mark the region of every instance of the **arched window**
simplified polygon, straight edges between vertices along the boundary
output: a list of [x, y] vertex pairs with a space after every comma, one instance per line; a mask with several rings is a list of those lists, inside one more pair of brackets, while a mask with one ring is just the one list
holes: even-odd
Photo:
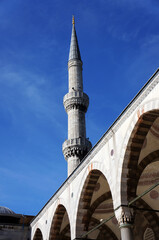
[[155, 240], [155, 238], [153, 230], [150, 228], [146, 228], [146, 231], [145, 229], [143, 240]]

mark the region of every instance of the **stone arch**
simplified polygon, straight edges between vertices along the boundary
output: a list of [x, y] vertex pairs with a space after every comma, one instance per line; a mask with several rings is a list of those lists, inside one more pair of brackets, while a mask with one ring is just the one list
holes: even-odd
[[76, 200], [75, 212], [74, 217], [75, 215], [74, 220], [74, 222], [76, 222], [76, 218], [79, 204], [80, 198], [83, 188], [85, 182], [87, 178], [87, 177], [92, 170], [99, 170], [105, 177], [106, 178], [110, 188], [111, 190], [111, 178], [110, 174], [106, 169], [104, 164], [99, 162], [93, 162], [91, 163], [86, 167], [82, 177], [81, 179], [80, 186], [78, 191], [79, 193]]
[[[85, 169], [85, 170], [81, 179], [80, 186], [78, 190], [79, 195], [78, 193], [75, 204], [75, 209], [74, 213], [73, 220], [75, 226], [73, 227], [72, 232], [76, 229], [77, 215], [79, 204], [80, 198], [83, 188], [85, 182], [87, 178], [87, 177], [92, 170], [98, 170], [104, 175], [107, 180], [109, 186], [111, 190], [112, 193], [112, 188], [111, 184], [112, 185], [110, 172], [107, 171], [105, 165], [99, 161], [97, 162], [98, 161], [94, 161], [88, 165], [87, 166]], [[73, 233], [74, 237], [76, 235], [75, 232]], [[113, 193], [112, 196], [113, 198]]]
[[[136, 177], [136, 173], [138, 166], [138, 162], [140, 154], [145, 138], [147, 134], [154, 122], [159, 116], [159, 107], [158, 105], [158, 109], [154, 109], [147, 112], [143, 112], [146, 111], [143, 109], [152, 109], [154, 102], [150, 102], [149, 104], [144, 107], [142, 107], [138, 110], [135, 116], [137, 115], [138, 119], [137, 122], [135, 117], [134, 120], [131, 124], [128, 135], [126, 137], [124, 144], [124, 146], [127, 144], [126, 150], [123, 157], [122, 167], [121, 178], [121, 203], [126, 203], [134, 198], [135, 198], [136, 193], [136, 189], [134, 183], [136, 180], [134, 177], [134, 173]], [[128, 137], [129, 135], [129, 139], [128, 141]], [[131, 135], [130, 133], [131, 130]]]
[[70, 222], [68, 214], [66, 209], [63, 204], [59, 204], [58, 207], [57, 207], [53, 217], [50, 229], [49, 240], [59, 240], [57, 239], [71, 240], [70, 226]]
[[[122, 167], [121, 182], [121, 204], [125, 205], [137, 196], [145, 191], [157, 181], [157, 177], [154, 179], [154, 170], [155, 166], [159, 166], [159, 149], [158, 145], [159, 141], [153, 132], [154, 126], [159, 124], [159, 109], [154, 109], [146, 112], [141, 108], [137, 113], [138, 119], [135, 124], [131, 124], [131, 126], [134, 126], [131, 132], [126, 149], [124, 156], [124, 159]], [[140, 206], [136, 211], [134, 225], [134, 234], [136, 238], [138, 232], [144, 229], [144, 225], [141, 227], [141, 222], [144, 224], [149, 224], [154, 231], [156, 237], [159, 233], [159, 219], [155, 211], [156, 207], [156, 203], [151, 200], [150, 195], [146, 195], [140, 199], [140, 204], [136, 201], [136, 206]], [[144, 208], [147, 210], [142, 210], [139, 208]], [[157, 174], [159, 175], [159, 170]]]
[[43, 238], [41, 230], [38, 228], [37, 228], [34, 235], [33, 240], [43, 240]]
[[[100, 224], [101, 217], [106, 218], [111, 214], [114, 212], [113, 207], [112, 195], [111, 192], [110, 187], [103, 173], [100, 171], [92, 167], [87, 175], [84, 182], [80, 196], [80, 198], [78, 204], [78, 208], [76, 220], [76, 238], [80, 237], [96, 225]], [[96, 232], [91, 234], [92, 235], [88, 235], [88, 238], [99, 239], [97, 238], [103, 239], [106, 237], [111, 240], [112, 239], [118, 239], [116, 235], [116, 234], [118, 234], [113, 231], [115, 227], [110, 226], [112, 224], [109, 224], [109, 227], [105, 224], [103, 224]]]
[[121, 148], [120, 161], [121, 165], [123, 165], [123, 161], [125, 154], [126, 150], [125, 150], [128, 145], [132, 134], [135, 127], [135, 126], [139, 120], [140, 117], [144, 114], [154, 110], [154, 111], [158, 111], [159, 109], [159, 99], [154, 99], [152, 100], [147, 102], [140, 106], [136, 111], [127, 130], [126, 133], [124, 140], [122, 150]]

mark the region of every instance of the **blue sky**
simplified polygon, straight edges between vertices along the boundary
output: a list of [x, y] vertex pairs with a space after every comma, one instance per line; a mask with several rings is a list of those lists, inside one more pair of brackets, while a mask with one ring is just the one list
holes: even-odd
[[83, 64], [84, 90], [90, 97], [90, 105], [86, 116], [87, 126], [87, 135], [94, 145], [156, 70], [159, 65], [159, 2], [155, 0], [82, 0], [78, 1], [73, 0], [0, 0], [0, 105], [0, 205], [9, 207], [17, 213], [35, 215], [43, 206], [64, 181], [67, 176], [67, 165], [62, 153], [62, 144], [67, 138], [67, 117], [63, 105], [63, 97], [68, 91], [67, 65], [72, 24], [71, 15], [75, 14], [75, 23]]

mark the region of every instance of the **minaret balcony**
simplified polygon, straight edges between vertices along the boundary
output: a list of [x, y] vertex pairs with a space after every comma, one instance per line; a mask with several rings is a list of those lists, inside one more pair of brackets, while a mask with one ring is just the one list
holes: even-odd
[[63, 153], [66, 160], [70, 157], [75, 155], [80, 158], [82, 159], [88, 152], [92, 147], [92, 145], [90, 141], [88, 140], [90, 139], [80, 137], [79, 138], [69, 139], [64, 142], [62, 148]]
[[65, 95], [63, 99], [63, 103], [66, 111], [67, 113], [70, 109], [75, 108], [80, 108], [85, 112], [86, 112], [89, 104], [89, 99], [88, 95], [82, 92], [76, 91], [72, 91], [74, 92], [70, 92]]

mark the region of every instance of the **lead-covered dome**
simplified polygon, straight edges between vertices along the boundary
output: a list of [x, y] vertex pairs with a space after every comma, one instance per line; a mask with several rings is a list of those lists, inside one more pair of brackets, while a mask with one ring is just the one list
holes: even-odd
[[12, 210], [6, 207], [2, 206], [0, 206], [0, 213], [1, 215], [4, 214], [8, 214], [6, 215], [11, 214], [15, 214]]

